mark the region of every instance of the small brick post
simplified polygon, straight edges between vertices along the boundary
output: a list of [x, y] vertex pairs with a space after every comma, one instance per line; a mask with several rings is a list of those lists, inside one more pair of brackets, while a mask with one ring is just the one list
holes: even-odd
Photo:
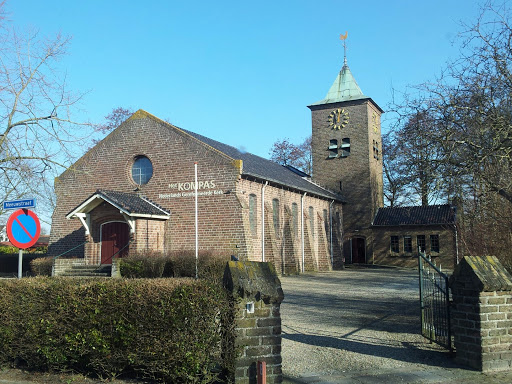
[[266, 363], [266, 379], [269, 384], [282, 382], [281, 353], [281, 328], [280, 305], [284, 297], [280, 281], [272, 264], [246, 261], [230, 261], [226, 268], [224, 278], [224, 285], [236, 300], [235, 309], [235, 319], [236, 337], [235, 344], [238, 353], [235, 364], [235, 383], [257, 383], [257, 365], [258, 361]]
[[496, 257], [471, 257], [465, 256], [450, 278], [453, 299], [452, 316], [452, 324], [457, 362], [484, 372], [507, 370], [512, 367], [512, 277]]
[[121, 277], [120, 266], [121, 259], [119, 257], [115, 257], [112, 261], [111, 270], [111, 277], [115, 278], [119, 278]]

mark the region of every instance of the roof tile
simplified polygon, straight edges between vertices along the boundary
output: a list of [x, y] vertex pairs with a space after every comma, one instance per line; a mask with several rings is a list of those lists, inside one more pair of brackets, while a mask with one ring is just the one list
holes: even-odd
[[95, 192], [118, 205], [131, 214], [163, 215], [164, 213], [169, 214], [166, 210], [146, 198], [133, 193], [127, 193], [102, 189]]
[[455, 224], [455, 209], [451, 206], [447, 204], [445, 205], [413, 206], [405, 207], [393, 207], [379, 208], [373, 222], [373, 226], [391, 226], [414, 225], [430, 225]]
[[219, 142], [198, 134], [179, 128], [195, 138], [212, 147], [234, 159], [241, 159], [243, 162], [243, 175], [260, 179], [267, 180], [283, 186], [299, 190], [303, 192], [308, 192], [314, 195], [339, 201], [345, 201], [341, 195], [328, 190], [316, 184], [287, 167], [247, 152], [243, 152], [231, 146]]

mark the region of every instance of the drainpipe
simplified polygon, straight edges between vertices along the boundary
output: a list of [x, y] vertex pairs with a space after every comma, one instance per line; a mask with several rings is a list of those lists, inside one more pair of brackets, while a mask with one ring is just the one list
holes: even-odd
[[268, 184], [268, 180], [262, 185], [261, 196], [261, 217], [262, 227], [261, 240], [262, 258], [262, 262], [265, 262], [265, 189]]
[[304, 273], [305, 269], [304, 265], [305, 261], [305, 250], [304, 229], [304, 197], [305, 197], [307, 193], [305, 192], [301, 197], [301, 240], [302, 260], [302, 265], [301, 272]]
[[333, 268], [333, 239], [332, 220], [332, 206], [334, 202], [334, 200], [333, 199], [329, 206], [329, 229], [330, 235], [329, 233], [330, 239], [330, 246], [331, 264], [331, 268]]

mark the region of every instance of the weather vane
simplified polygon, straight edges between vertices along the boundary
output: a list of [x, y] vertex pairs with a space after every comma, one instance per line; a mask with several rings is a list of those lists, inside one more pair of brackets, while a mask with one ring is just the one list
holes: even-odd
[[344, 52], [344, 65], [347, 65], [346, 50], [346, 40], [348, 35], [348, 31], [346, 31], [344, 35], [342, 34], [340, 34], [340, 40], [344, 41], [343, 42]]

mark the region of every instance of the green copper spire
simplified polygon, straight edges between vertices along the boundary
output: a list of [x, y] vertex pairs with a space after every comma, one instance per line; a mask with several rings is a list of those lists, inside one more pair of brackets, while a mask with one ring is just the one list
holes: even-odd
[[351, 72], [347, 64], [345, 39], [347, 38], [347, 33], [344, 36], [340, 34], [340, 39], [344, 41], [344, 64], [333, 84], [326, 95], [326, 98], [311, 105], [318, 105], [354, 100], [369, 98], [363, 94]]
[[354, 100], [369, 98], [363, 94], [352, 74], [348, 66], [346, 61], [324, 99], [311, 105], [318, 105]]

